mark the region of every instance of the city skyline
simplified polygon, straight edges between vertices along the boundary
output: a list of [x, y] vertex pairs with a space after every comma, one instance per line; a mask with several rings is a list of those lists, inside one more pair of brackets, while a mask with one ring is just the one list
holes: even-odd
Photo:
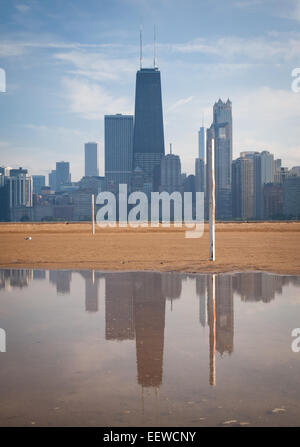
[[[138, 35], [139, 25], [143, 22], [144, 66], [152, 66], [153, 48], [152, 25], [157, 24], [158, 44], [158, 65], [162, 74], [165, 136], [166, 148], [171, 140], [174, 145], [174, 153], [179, 155], [183, 161], [182, 172], [192, 173], [198, 150], [198, 131], [204, 115], [206, 128], [212, 121], [211, 105], [220, 98], [226, 101], [229, 96], [234, 105], [233, 122], [233, 159], [242, 151], [268, 151], [283, 159], [286, 166], [291, 167], [300, 164], [298, 145], [300, 106], [299, 95], [291, 90], [291, 72], [299, 63], [299, 16], [296, 1], [287, 1], [283, 10], [278, 1], [271, 1], [266, 4], [259, 2], [217, 2], [214, 8], [207, 2], [190, 2], [198, 21], [177, 2], [150, 5], [129, 1], [113, 1], [111, 7], [101, 9], [103, 21], [97, 22], [102, 2], [89, 1], [91, 10], [82, 15], [82, 6], [68, 8], [68, 13], [72, 19], [67, 26], [65, 20], [67, 9], [56, 2], [43, 2], [43, 12], [37, 3], [7, 2], [3, 9], [4, 25], [0, 53], [0, 66], [5, 69], [7, 77], [7, 93], [1, 94], [0, 103], [3, 119], [3, 129], [1, 141], [2, 165], [29, 168], [31, 174], [47, 174], [54, 169], [54, 162], [62, 158], [69, 161], [74, 179], [78, 181], [84, 172], [82, 146], [86, 141], [98, 141], [100, 148], [100, 171], [103, 175], [104, 131], [104, 114], [134, 114], [134, 74], [138, 66], [139, 48]], [[174, 18], [172, 26], [168, 21], [171, 8]], [[213, 17], [218, 29], [209, 29]], [[121, 17], [125, 13], [128, 19], [123, 27]], [[180, 23], [182, 30], [180, 39], [177, 32]], [[232, 16], [234, 20], [228, 24], [225, 19]], [[80, 33], [75, 34], [80, 20]], [[26, 153], [24, 163], [18, 162]]]

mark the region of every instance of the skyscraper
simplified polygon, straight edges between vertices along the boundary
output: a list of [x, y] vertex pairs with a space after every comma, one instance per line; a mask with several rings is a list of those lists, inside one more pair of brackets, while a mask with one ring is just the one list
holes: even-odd
[[89, 142], [84, 144], [85, 152], [85, 176], [89, 177], [94, 176], [99, 176], [98, 161], [98, 144], [94, 142]]
[[298, 217], [299, 219], [300, 213], [300, 176], [291, 176], [286, 178], [283, 184], [283, 208], [284, 214], [288, 217]]
[[105, 177], [109, 185], [111, 183], [118, 185], [121, 183], [129, 185], [131, 177], [133, 154], [132, 156], [133, 144], [133, 115], [128, 115], [117, 114], [115, 115], [105, 115]]
[[182, 192], [181, 171], [181, 167], [180, 156], [172, 154], [168, 154], [163, 156], [161, 162], [161, 180], [160, 191], [165, 191], [171, 193], [175, 191]]
[[56, 189], [56, 170], [52, 170], [48, 175], [48, 183], [52, 191], [55, 191]]
[[142, 68], [137, 71], [136, 80], [135, 113], [133, 144], [133, 170], [137, 167], [141, 168], [145, 174], [145, 183], [157, 183], [154, 178], [155, 173], [155, 169], [160, 163], [161, 159], [165, 152], [164, 145], [164, 137], [163, 120], [160, 72], [157, 67], [152, 68]]
[[41, 194], [41, 189], [44, 185], [45, 187], [45, 176], [41, 175], [34, 175], [32, 176], [33, 184], [33, 193], [37, 194]]
[[32, 177], [28, 173], [27, 169], [18, 168], [20, 169], [11, 169], [9, 178], [8, 176], [9, 190], [9, 204], [10, 208], [21, 206], [32, 207]]
[[69, 162], [66, 162], [62, 161], [60, 162], [56, 162], [56, 191], [60, 191], [60, 190], [62, 186], [71, 182], [71, 176], [70, 171]]
[[[232, 102], [228, 99], [226, 103], [220, 100], [214, 104], [213, 111], [213, 122], [211, 128], [207, 130], [207, 150], [211, 143], [212, 138], [214, 138], [215, 150], [215, 181], [216, 203], [216, 218], [223, 219], [227, 219], [231, 217], [231, 175], [232, 153]], [[206, 181], [208, 185], [210, 173], [207, 172]], [[209, 165], [208, 160], [207, 162], [207, 168]]]
[[196, 158], [195, 161], [195, 188], [196, 192], [204, 192], [205, 190], [205, 170], [204, 159], [202, 158]]
[[264, 184], [272, 183], [274, 178], [274, 155], [267, 151], [263, 151], [254, 155], [254, 214], [257, 219], [264, 219], [264, 209], [263, 190]]
[[205, 154], [205, 128], [202, 126], [198, 132], [198, 158], [204, 160]]
[[233, 217], [241, 218], [246, 219], [253, 218], [254, 212], [254, 187], [253, 182], [254, 178], [253, 173], [253, 158], [241, 155], [241, 157], [233, 161], [232, 166], [232, 213]]

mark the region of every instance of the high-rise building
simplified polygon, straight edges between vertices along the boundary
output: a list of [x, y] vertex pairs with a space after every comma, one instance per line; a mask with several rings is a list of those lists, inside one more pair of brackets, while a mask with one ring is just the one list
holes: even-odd
[[267, 151], [262, 151], [264, 152], [254, 154], [254, 214], [256, 219], [264, 219], [264, 205], [263, 192], [264, 184], [269, 183], [273, 183], [274, 175], [274, 155]]
[[195, 161], [195, 188], [196, 192], [205, 192], [205, 167], [203, 158], [196, 158]]
[[56, 191], [56, 170], [52, 170], [48, 175], [48, 181], [49, 187], [50, 187], [52, 191]]
[[98, 161], [98, 144], [94, 142], [89, 142], [84, 144], [85, 152], [85, 176], [88, 177], [95, 176], [99, 176]]
[[144, 171], [145, 175], [145, 183], [161, 183], [154, 179], [155, 168], [160, 165], [161, 158], [165, 154], [164, 143], [163, 115], [162, 108], [161, 83], [160, 72], [156, 66], [155, 68], [142, 68], [137, 71], [136, 80], [135, 111], [134, 131], [133, 142], [133, 169], [138, 167]]
[[2, 174], [4, 176], [8, 177], [10, 174], [10, 170], [13, 168], [7, 167], [0, 167], [0, 174]]
[[161, 180], [160, 191], [165, 191], [169, 193], [176, 191], [181, 192], [182, 187], [181, 176], [181, 167], [180, 156], [172, 154], [168, 154], [163, 156], [161, 160]]
[[253, 159], [246, 156], [242, 156], [244, 154], [242, 153], [240, 158], [233, 161], [232, 166], [232, 216], [236, 218], [240, 218], [245, 219], [253, 218], [254, 214], [254, 195], [253, 172]]
[[[212, 137], [214, 138], [215, 152], [215, 183], [216, 205], [216, 218], [221, 219], [227, 219], [231, 217], [232, 206], [231, 203], [231, 175], [232, 153], [232, 102], [228, 99], [226, 103], [220, 100], [214, 104], [213, 111], [213, 122], [211, 128], [207, 130], [207, 151], [211, 144]], [[207, 172], [206, 180], [208, 189], [209, 177], [210, 173]], [[207, 170], [209, 165], [207, 157]]]
[[41, 190], [45, 185], [45, 176], [43, 175], [34, 175], [32, 176], [33, 184], [33, 193], [36, 194], [41, 194]]
[[12, 208], [21, 206], [28, 207], [32, 207], [32, 177], [28, 173], [27, 169], [18, 168], [20, 169], [11, 169], [9, 178], [8, 176], [9, 190], [9, 207]]
[[286, 178], [283, 184], [283, 211], [286, 217], [298, 217], [299, 219], [300, 213], [300, 176], [291, 176]]
[[66, 162], [62, 161], [60, 162], [56, 162], [56, 191], [60, 191], [61, 187], [65, 185], [70, 183], [71, 182], [71, 178], [69, 162]]
[[278, 217], [281, 217], [283, 213], [283, 185], [280, 183], [268, 183], [264, 185], [263, 191], [264, 209], [264, 218], [267, 219]]
[[132, 168], [133, 154], [133, 115], [128, 115], [117, 114], [115, 115], [105, 115], [105, 177], [108, 185], [112, 184], [116, 186], [116, 191], [119, 184], [125, 184], [130, 185]]
[[291, 168], [291, 175], [293, 175], [300, 176], [300, 166], [295, 166]]
[[204, 162], [205, 154], [205, 128], [202, 126], [198, 132], [198, 158], [202, 159]]

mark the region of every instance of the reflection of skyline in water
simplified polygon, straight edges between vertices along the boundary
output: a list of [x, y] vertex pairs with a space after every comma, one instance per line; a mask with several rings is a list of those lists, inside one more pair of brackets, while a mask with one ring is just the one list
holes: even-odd
[[199, 302], [199, 314], [196, 318], [201, 326], [209, 330], [209, 384], [216, 385], [216, 352], [221, 356], [234, 353], [234, 295], [238, 295], [242, 301], [269, 303], [274, 299], [276, 294], [281, 295], [284, 287], [290, 284], [300, 288], [300, 278], [295, 276], [279, 276], [261, 272], [226, 274], [190, 274], [147, 272], [122, 272], [72, 271], [66, 270], [52, 271], [22, 269], [0, 270], [0, 290], [7, 290], [15, 288], [22, 289], [29, 286], [31, 280], [44, 281], [48, 278], [50, 282], [56, 289], [57, 295], [66, 295], [71, 293], [72, 273], [79, 273], [85, 282], [85, 300], [83, 305], [87, 313], [95, 313], [105, 304], [105, 339], [110, 342], [136, 341], [137, 381], [143, 387], [159, 388], [163, 381], [163, 367], [166, 303], [168, 299], [172, 311], [176, 301], [182, 297], [182, 281], [189, 279], [194, 286]]

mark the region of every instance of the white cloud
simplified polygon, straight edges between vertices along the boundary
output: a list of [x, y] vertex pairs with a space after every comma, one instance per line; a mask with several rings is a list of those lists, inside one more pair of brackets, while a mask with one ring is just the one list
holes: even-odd
[[186, 98], [183, 98], [177, 101], [172, 105], [168, 108], [168, 112], [173, 111], [179, 107], [180, 107], [187, 104], [192, 101], [194, 97], [192, 96], [190, 96]]
[[70, 51], [72, 52], [58, 53], [54, 55], [55, 59], [72, 64], [75, 68], [74, 73], [98, 81], [113, 81], [123, 79], [129, 75], [132, 77], [136, 67], [136, 62], [128, 59], [117, 59], [111, 58], [101, 53], [95, 53], [79, 51]]
[[21, 44], [14, 42], [3, 42], [1, 43], [0, 44], [0, 57], [4, 57], [19, 56], [23, 54], [24, 54], [25, 50], [24, 46]]
[[85, 134], [81, 131], [77, 129], [68, 128], [60, 126], [50, 126], [42, 125], [28, 124], [24, 124], [24, 128], [32, 130], [38, 132], [42, 133], [46, 133], [48, 132], [52, 134], [54, 133], [70, 137], [83, 137]]
[[179, 44], [174, 44], [169, 46], [172, 51], [186, 54], [193, 53], [199, 53], [221, 57], [225, 60], [234, 60], [238, 58], [262, 62], [260, 61], [288, 60], [300, 57], [300, 33], [276, 33], [277, 38], [273, 35], [260, 36], [252, 38], [243, 38], [234, 36], [230, 37], [222, 37], [214, 40], [200, 39], [196, 39], [190, 42]]
[[16, 7], [16, 8], [20, 13], [24, 14], [23, 13], [29, 12], [28, 11], [30, 8], [30, 6], [25, 4], [18, 4], [14, 6]]
[[73, 113], [79, 114], [84, 118], [94, 120], [103, 119], [104, 114], [111, 114], [120, 113], [125, 114], [132, 113], [131, 102], [127, 97], [115, 97], [111, 95], [100, 85], [92, 82], [76, 79], [64, 78], [63, 83], [64, 88], [69, 105], [69, 110]]

